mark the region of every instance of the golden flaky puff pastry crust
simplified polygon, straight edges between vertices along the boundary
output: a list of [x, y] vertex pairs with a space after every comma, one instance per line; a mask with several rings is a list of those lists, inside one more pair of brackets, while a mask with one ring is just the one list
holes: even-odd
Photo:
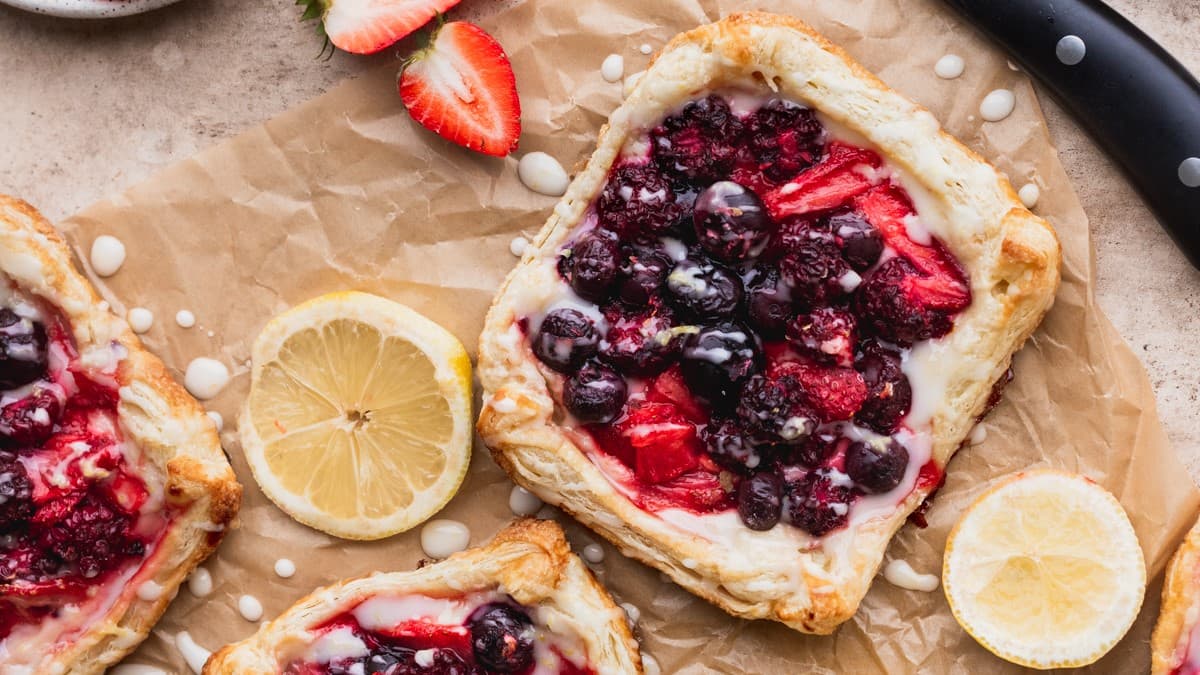
[[61, 235], [30, 204], [0, 194], [0, 271], [25, 292], [41, 299], [58, 310], [68, 323], [83, 361], [89, 353], [112, 352], [113, 344], [121, 344], [128, 355], [118, 363], [116, 375], [119, 391], [118, 415], [124, 437], [138, 446], [147, 462], [152, 462], [165, 477], [164, 494], [167, 503], [180, 510], [155, 552], [144, 564], [143, 571], [153, 573], [138, 577], [139, 586], [145, 580], [159, 584], [163, 590], [154, 601], [140, 598], [135, 587], [125, 587], [107, 613], [80, 634], [42, 649], [43, 658], [27, 672], [84, 674], [100, 673], [134, 649], [149, 633], [188, 574], [213, 551], [240, 505], [241, 489], [222, 450], [215, 426], [198, 403], [169, 375], [162, 361], [147, 351], [125, 322], [110, 311], [87, 279], [75, 268], [70, 250]]
[[579, 558], [572, 553], [560, 527], [552, 521], [526, 518], [512, 522], [487, 545], [458, 553], [442, 561], [408, 572], [375, 573], [318, 589], [245, 640], [224, 647], [208, 660], [203, 675], [275, 675], [290, 659], [297, 658], [314, 639], [309, 630], [371, 598], [388, 594], [422, 594], [438, 597], [455, 596], [470, 592], [497, 590], [508, 594], [524, 606], [536, 606], [544, 619], [549, 611], [554, 625], [565, 627], [583, 642], [592, 668], [600, 675], [634, 675], [642, 673], [641, 656], [624, 614]]
[[565, 510], [613, 542], [622, 552], [660, 569], [685, 588], [739, 617], [775, 619], [803, 632], [828, 633], [854, 614], [880, 563], [889, 539], [927, 495], [928, 487], [918, 487], [891, 514], [827, 536], [818, 550], [805, 553], [806, 535], [785, 525], [763, 533], [711, 519], [686, 530], [638, 508], [617, 492], [584, 453], [590, 441], [556, 424], [555, 401], [521, 331], [514, 326], [526, 304], [558, 283], [550, 262], [581, 220], [621, 151], [681, 104], [714, 89], [752, 87], [767, 94], [771, 90], [816, 109], [826, 125], [881, 153], [915, 201], [922, 219], [964, 266], [973, 291], [973, 304], [957, 317], [953, 332], [928, 346], [923, 358], [935, 365], [945, 395], [929, 409], [934, 459], [943, 468], [984, 409], [993, 384], [1004, 375], [1013, 354], [1030, 335], [1052, 303], [1059, 279], [1060, 247], [1051, 227], [1020, 204], [1007, 178], [942, 130], [931, 114], [895, 92], [800, 20], [766, 13], [742, 13], [677, 36], [656, 59], [600, 133], [597, 148], [495, 299], [481, 336], [478, 373], [484, 388], [484, 407], [477, 427], [497, 461], [517, 483]]
[[1163, 588], [1160, 612], [1151, 640], [1151, 675], [1167, 675], [1185, 659], [1190, 633], [1200, 621], [1200, 519], [1188, 533], [1168, 565]]

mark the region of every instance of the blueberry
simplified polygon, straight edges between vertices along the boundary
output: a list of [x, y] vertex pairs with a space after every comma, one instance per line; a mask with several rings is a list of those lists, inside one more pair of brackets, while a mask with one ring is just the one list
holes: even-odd
[[783, 485], [780, 476], [773, 472], [760, 472], [743, 479], [737, 487], [737, 512], [743, 523], [751, 530], [764, 531], [772, 529], [781, 519], [782, 509]]
[[843, 256], [853, 269], [859, 272], [863, 272], [875, 264], [885, 248], [880, 231], [856, 213], [851, 212], [832, 215], [829, 219], [828, 228], [840, 244]]
[[905, 447], [894, 439], [888, 438], [873, 442], [854, 442], [847, 449], [845, 459], [845, 471], [860, 488], [869, 493], [885, 493], [897, 487], [903, 478], [908, 465], [909, 455]]
[[783, 279], [777, 267], [761, 264], [753, 269], [749, 275], [746, 290], [746, 314], [751, 325], [765, 338], [778, 338], [783, 336], [787, 325], [795, 313], [790, 285]]
[[772, 226], [762, 201], [752, 190], [732, 181], [719, 181], [711, 185], [699, 194], [694, 205], [694, 223], [698, 244], [713, 257], [731, 263], [739, 262], [758, 255], [768, 243]]
[[39, 323], [20, 317], [9, 308], [0, 308], [0, 390], [14, 389], [25, 385], [45, 375], [47, 371], [46, 346], [46, 335], [44, 327]]
[[657, 295], [667, 274], [674, 264], [670, 257], [662, 250], [647, 246], [642, 246], [634, 244], [625, 255], [617, 288], [619, 300], [631, 306], [639, 308], [647, 305], [652, 297]]
[[598, 352], [599, 336], [593, 321], [577, 309], [561, 308], [549, 312], [544, 318], [532, 342], [532, 348], [536, 356], [549, 367], [560, 372], [569, 372]]
[[472, 648], [476, 660], [486, 668], [502, 673], [515, 673], [529, 667], [533, 661], [533, 623], [529, 616], [520, 610], [505, 604], [494, 603], [477, 609], [469, 621]]
[[560, 270], [570, 286], [580, 297], [598, 303], [603, 302], [607, 297], [619, 271], [620, 261], [618, 245], [615, 236], [602, 232], [597, 232], [583, 238], [572, 246], [569, 253], [564, 256], [560, 265]]
[[681, 367], [686, 381], [693, 392], [716, 405], [728, 402], [737, 392], [743, 383], [759, 369], [761, 358], [755, 338], [748, 328], [732, 322], [724, 322], [702, 328], [685, 338], [681, 357]]
[[690, 258], [678, 262], [667, 276], [665, 287], [668, 300], [676, 307], [688, 315], [698, 319], [717, 319], [733, 317], [742, 301], [744, 293], [742, 279], [733, 271], [722, 264], [710, 261], [698, 261]]
[[627, 396], [627, 386], [625, 381], [615, 370], [596, 362], [587, 362], [567, 378], [563, 390], [563, 404], [571, 414], [584, 423], [605, 423], [618, 418]]

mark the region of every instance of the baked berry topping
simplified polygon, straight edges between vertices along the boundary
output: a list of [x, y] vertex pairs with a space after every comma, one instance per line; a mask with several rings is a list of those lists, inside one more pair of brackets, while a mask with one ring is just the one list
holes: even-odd
[[732, 181], [718, 181], [699, 193], [694, 203], [694, 224], [698, 244], [710, 255], [728, 263], [736, 263], [758, 255], [767, 244], [773, 227], [762, 202], [754, 192]]
[[877, 229], [854, 211], [830, 215], [826, 226], [841, 248], [843, 256], [853, 269], [858, 272], [864, 272], [875, 264], [881, 256], [884, 249], [884, 244], [881, 234]]
[[713, 420], [703, 431], [702, 435], [708, 455], [723, 468], [740, 473], [751, 473], [765, 466], [763, 457], [765, 453], [759, 449], [737, 420], [731, 419]]
[[662, 175], [649, 163], [636, 164], [624, 164], [614, 169], [596, 202], [596, 209], [600, 219], [600, 225], [628, 239], [657, 236], [668, 232], [678, 221], [683, 211], [676, 203], [676, 195]]
[[787, 337], [795, 348], [817, 362], [847, 367], [852, 365], [857, 339], [856, 320], [850, 312], [840, 308], [826, 306], [816, 309], [810, 313], [798, 316], [787, 328]]
[[794, 306], [792, 300], [792, 290], [790, 284], [783, 280], [777, 267], [766, 263], [761, 263], [749, 272], [746, 290], [746, 313], [749, 323], [764, 338], [771, 339], [782, 337], [790, 319], [794, 314]]
[[549, 312], [543, 320], [532, 342], [534, 354], [545, 364], [558, 372], [569, 372], [597, 353], [600, 339], [593, 321], [577, 309], [561, 308]]
[[722, 96], [713, 94], [685, 105], [679, 112], [664, 119], [663, 123], [650, 132], [653, 157], [660, 170], [678, 185], [702, 187], [729, 174], [737, 157], [737, 146], [743, 125]]
[[615, 237], [603, 231], [597, 231], [575, 243], [568, 252], [564, 254], [560, 262], [560, 270], [570, 286], [580, 297], [599, 303], [605, 300], [617, 276], [620, 265], [619, 249]]
[[900, 484], [907, 467], [910, 456], [904, 447], [893, 439], [889, 438], [871, 442], [855, 441], [847, 447], [844, 463], [846, 473], [860, 488], [869, 493], [881, 493], [890, 491]]
[[650, 307], [635, 314], [626, 314], [618, 308], [610, 308], [605, 312], [611, 325], [601, 345], [601, 358], [622, 372], [629, 375], [648, 376], [660, 372], [670, 365], [678, 355], [681, 339], [675, 328], [671, 311], [653, 303]]
[[758, 531], [770, 530], [777, 525], [782, 516], [783, 486], [781, 477], [773, 472], [767, 471], [754, 474], [740, 482], [737, 491], [737, 508], [739, 517], [748, 528]]
[[687, 316], [698, 319], [713, 319], [728, 318], [734, 315], [742, 301], [744, 293], [742, 280], [734, 271], [720, 263], [704, 259], [698, 260], [689, 258], [676, 263], [666, 278], [665, 295], [672, 304]]
[[681, 370], [692, 391], [715, 405], [723, 405], [739, 390], [742, 384], [759, 369], [761, 359], [758, 347], [751, 331], [739, 324], [727, 322], [702, 327], [685, 337], [682, 351]]
[[786, 377], [767, 377], [757, 374], [748, 380], [742, 389], [736, 412], [740, 424], [760, 443], [795, 445], [802, 443], [814, 432], [819, 422], [818, 415], [801, 400], [804, 392]]
[[972, 299], [966, 275], [944, 245], [927, 231], [907, 194], [875, 151], [830, 139], [812, 109], [776, 98], [750, 111], [715, 93], [691, 102], [650, 131], [648, 157], [622, 157], [593, 205], [596, 227], [560, 259], [560, 274], [577, 294], [602, 306], [606, 331], [595, 356], [563, 357], [563, 405], [584, 423], [598, 450], [626, 465], [605, 464], [642, 509], [686, 508], [701, 514], [735, 507], [748, 528], [770, 530], [780, 519], [817, 537], [845, 525], [856, 498], [895, 490], [925, 460], [892, 435], [902, 430], [913, 403], [913, 391], [901, 365], [914, 343], [945, 336]]
[[901, 367], [902, 361], [899, 353], [872, 340], [863, 343], [856, 357], [854, 367], [862, 376], [867, 388], [867, 397], [854, 417], [856, 422], [880, 434], [890, 434], [894, 432], [902, 419], [910, 410], [912, 399], [911, 386]]
[[789, 101], [778, 99], [772, 99], [745, 118], [743, 144], [740, 164], [751, 166], [769, 183], [779, 183], [787, 180], [811, 166], [822, 153], [824, 130], [812, 110]]
[[517, 673], [530, 666], [534, 657], [532, 621], [527, 614], [511, 606], [503, 604], [493, 604], [479, 608], [471, 618], [469, 624], [473, 654], [480, 664], [498, 673]]
[[658, 296], [661, 287], [668, 273], [674, 265], [674, 261], [661, 249], [645, 245], [632, 244], [623, 257], [617, 292], [620, 300], [632, 308], [643, 308], [654, 298]]
[[46, 353], [47, 337], [42, 324], [20, 316], [8, 308], [0, 308], [0, 390], [14, 389], [28, 384], [45, 375], [47, 370]]
[[627, 396], [627, 386], [624, 378], [611, 368], [595, 361], [588, 361], [566, 378], [563, 391], [563, 404], [571, 414], [583, 423], [599, 423], [610, 422], [619, 416]]
[[20, 522], [29, 520], [33, 516], [32, 492], [33, 488], [26, 470], [15, 454], [0, 451], [0, 535], [17, 526]]
[[814, 536], [821, 536], [845, 525], [848, 520], [849, 507], [854, 495], [848, 478], [832, 469], [820, 469], [809, 473], [789, 488], [786, 502], [787, 514], [791, 523]]

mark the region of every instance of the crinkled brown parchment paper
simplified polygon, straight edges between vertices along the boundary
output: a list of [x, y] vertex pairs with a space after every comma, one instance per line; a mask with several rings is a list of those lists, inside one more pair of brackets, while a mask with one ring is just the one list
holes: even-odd
[[[124, 270], [101, 285], [118, 307], [146, 306], [158, 317], [145, 341], [179, 373], [193, 356], [219, 357], [236, 373], [232, 384], [209, 405], [227, 419], [222, 439], [247, 490], [240, 524], [206, 565], [217, 583], [211, 596], [200, 600], [183, 589], [151, 637], [128, 662], [160, 665], [170, 672], [187, 672], [172, 637], [183, 629], [211, 650], [256, 630], [235, 609], [240, 593], [256, 595], [271, 618], [321, 583], [376, 570], [410, 570], [421, 556], [416, 531], [371, 544], [335, 540], [290, 521], [258, 492], [238, 446], [234, 418], [247, 391], [249, 344], [270, 315], [322, 292], [354, 288], [398, 299], [440, 322], [473, 348], [492, 294], [513, 263], [509, 240], [538, 230], [554, 200], [527, 191], [516, 178], [516, 158], [490, 159], [453, 147], [411, 123], [394, 91], [395, 66], [375, 70], [68, 220], [64, 227], [82, 252], [101, 232], [121, 236], [130, 251]], [[1042, 187], [1037, 210], [1057, 227], [1067, 263], [1054, 311], [1015, 361], [1016, 380], [986, 422], [987, 440], [958, 454], [929, 514], [929, 529], [904, 528], [886, 558], [907, 558], [919, 572], [938, 572], [946, 534], [963, 507], [998, 476], [1039, 464], [1083, 472], [1116, 493], [1132, 518], [1153, 576], [1158, 576], [1173, 545], [1197, 511], [1197, 492], [1167, 443], [1142, 366], [1094, 305], [1087, 219], [1055, 155], [1027, 77], [1007, 67], [1005, 56], [931, 0], [725, 2], [716, 0], [530, 0], [483, 22], [509, 50], [525, 108], [521, 151], [546, 150], [570, 169], [590, 153], [597, 130], [621, 98], [621, 85], [603, 81], [598, 66], [609, 52], [624, 55], [627, 75], [645, 68], [639, 45], [662, 46], [672, 35], [737, 9], [755, 7], [800, 15], [893, 86], [933, 110], [947, 128], [1022, 184], [1031, 181]], [[638, 635], [665, 672], [840, 673], [1006, 673], [1018, 671], [977, 646], [955, 623], [941, 594], [905, 591], [878, 579], [854, 620], [829, 637], [802, 636], [774, 623], [736, 621], [605, 546], [608, 556], [596, 571], [617, 597], [642, 609]], [[478, 445], [467, 482], [442, 515], [470, 523], [473, 543], [485, 542], [508, 518], [509, 482]], [[1148, 670], [1147, 641], [1158, 603], [1156, 580], [1135, 628], [1092, 672], [1131, 674]], [[1017, 111], [1001, 123], [982, 123], [976, 110], [983, 95], [1000, 86], [1016, 91]], [[932, 64], [947, 52], [965, 57], [966, 73], [955, 81], [936, 78]], [[271, 567], [280, 556], [294, 559], [300, 569], [292, 579], [276, 578]], [[171, 319], [179, 308], [195, 311], [199, 326], [181, 330]], [[584, 530], [570, 528], [575, 543], [591, 539]]]

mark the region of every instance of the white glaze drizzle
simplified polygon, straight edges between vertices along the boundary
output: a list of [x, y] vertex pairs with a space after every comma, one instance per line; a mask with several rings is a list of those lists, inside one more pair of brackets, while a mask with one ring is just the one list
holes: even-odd
[[263, 615], [263, 607], [261, 603], [255, 596], [244, 594], [239, 597], [237, 604], [238, 610], [242, 617], [248, 621], [254, 622], [260, 620]]
[[274, 565], [274, 571], [276, 575], [282, 578], [291, 578], [295, 574], [297, 569], [295, 564], [292, 560], [285, 558], [281, 558], [276, 561]]
[[940, 78], [945, 79], [955, 79], [963, 74], [965, 67], [965, 63], [962, 57], [954, 54], [946, 54], [937, 61], [934, 67], [935, 74]]
[[904, 589], [926, 592], [931, 592], [939, 586], [939, 578], [934, 575], [917, 573], [906, 560], [896, 559], [888, 563], [884, 570], [884, 577], [890, 583]]
[[111, 235], [101, 235], [93, 241], [90, 251], [90, 260], [94, 271], [101, 277], [108, 277], [114, 275], [124, 263], [126, 258], [126, 248], [121, 240]]
[[206, 357], [199, 357], [194, 359], [189, 363], [185, 372], [184, 383], [187, 390], [198, 399], [205, 400], [215, 397], [224, 387], [228, 383], [230, 376], [228, 368], [222, 362]]
[[426, 555], [435, 559], [441, 559], [468, 548], [470, 539], [470, 530], [465, 524], [458, 521], [446, 519], [436, 519], [425, 524], [420, 533], [420, 540], [421, 546]]
[[981, 102], [979, 108], [980, 116], [986, 121], [997, 122], [1006, 118], [1013, 112], [1015, 105], [1015, 96], [1011, 90], [1003, 89], [997, 89], [988, 93]]
[[194, 326], [196, 322], [195, 316], [190, 310], [183, 309], [176, 312], [175, 319], [177, 325], [183, 328], [190, 328]]
[[509, 506], [513, 514], [520, 516], [530, 516], [535, 514], [540, 510], [543, 505], [542, 500], [531, 492], [520, 486], [514, 486], [510, 492], [509, 499]]
[[207, 568], [202, 567], [198, 567], [190, 576], [188, 580], [188, 588], [192, 595], [199, 598], [207, 597], [213, 591], [213, 582], [211, 574]]
[[153, 313], [148, 309], [140, 307], [134, 307], [127, 312], [127, 320], [131, 328], [135, 333], [142, 334], [147, 332], [151, 329], [154, 319]]
[[191, 637], [187, 631], [181, 631], [175, 637], [175, 644], [177, 649], [181, 654], [189, 667], [196, 675], [201, 675], [204, 665], [212, 653], [212, 652], [198, 645]]
[[519, 180], [529, 189], [540, 194], [556, 197], [565, 193], [570, 181], [568, 174], [559, 162], [555, 158], [544, 152], [535, 151], [524, 154], [518, 162], [517, 170]]
[[608, 82], [617, 82], [623, 77], [624, 71], [624, 60], [622, 56], [614, 53], [607, 56], [602, 63], [600, 70], [602, 78]]

